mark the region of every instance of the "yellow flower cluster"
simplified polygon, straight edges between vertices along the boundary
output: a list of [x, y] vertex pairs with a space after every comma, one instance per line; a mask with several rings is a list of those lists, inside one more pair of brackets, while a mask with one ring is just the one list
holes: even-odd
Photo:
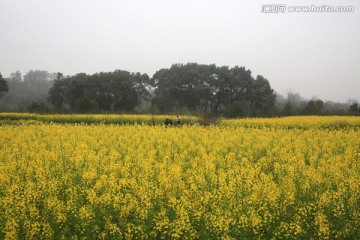
[[[28, 121], [30, 120], [39, 122], [54, 123], [74, 123], [97, 124], [103, 123], [106, 124], [140, 124], [153, 125], [164, 124], [166, 119], [170, 119], [175, 123], [176, 119], [176, 115], [157, 115], [135, 114], [69, 114], [44, 114], [22, 113], [0, 113], [0, 120], [17, 120], [15, 121], [24, 120]], [[198, 117], [190, 115], [186, 115], [181, 117], [181, 123], [186, 124], [198, 124], [200, 120]]]
[[0, 239], [244, 239], [359, 239], [360, 220], [360, 130], [354, 127], [334, 129], [317, 127], [314, 123], [311, 128], [285, 128], [281, 121], [272, 126], [265, 126], [268, 120], [264, 119], [263, 128], [254, 128], [235, 123], [217, 126], [184, 126], [177, 128], [168, 128], [163, 126], [131, 125], [72, 125], [48, 124], [6, 125], [0, 126]]
[[232, 126], [255, 127], [259, 128], [266, 127], [281, 127], [290, 129], [295, 128], [307, 129], [312, 128], [328, 128], [333, 129], [353, 127], [360, 128], [360, 118], [355, 116], [289, 116], [291, 117], [273, 118], [254, 118], [232, 119], [224, 119], [221, 121], [222, 125], [227, 126]]

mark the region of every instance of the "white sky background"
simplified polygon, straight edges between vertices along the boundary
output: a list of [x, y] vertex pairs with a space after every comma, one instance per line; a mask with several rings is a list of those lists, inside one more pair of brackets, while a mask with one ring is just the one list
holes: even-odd
[[[251, 0], [247, 1], [233, 0], [123, 0], [0, 0], [0, 71], [5, 78], [18, 69], [23, 75], [30, 70], [46, 70], [50, 72], [62, 72], [65, 76], [83, 72], [90, 74], [118, 70], [146, 73], [151, 77], [160, 68], [169, 68], [172, 64], [194, 62], [201, 64], [211, 64], [233, 66], [244, 66], [252, 71], [254, 77], [259, 74], [268, 79], [273, 89], [284, 96], [290, 91], [309, 99], [315, 96], [325, 101], [329, 100], [343, 102], [353, 99], [360, 100], [360, 0], [313, 0], [309, 1], [291, 0]], [[304, 5], [355, 6], [354, 13], [261, 13], [262, 4], [271, 4]]]

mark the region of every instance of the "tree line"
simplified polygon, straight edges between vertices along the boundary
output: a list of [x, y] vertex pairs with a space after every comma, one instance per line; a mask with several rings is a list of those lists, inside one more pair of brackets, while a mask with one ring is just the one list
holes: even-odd
[[107, 73], [97, 73], [92, 75], [80, 74], [66, 78], [59, 73], [49, 93], [49, 100], [55, 107], [58, 112], [68, 111], [84, 113], [89, 112], [134, 112], [144, 109], [161, 113], [172, 113], [182, 111], [199, 113], [203, 112], [211, 114], [223, 114], [238, 116], [271, 116], [276, 96], [267, 79], [261, 76], [253, 78], [250, 70], [240, 67], [230, 68], [226, 66], [218, 67], [214, 65], [203, 65], [194, 63], [174, 64], [170, 68], [157, 71], [151, 79], [147, 74], [134, 73], [118, 70]]
[[117, 70], [113, 72], [103, 73], [97, 73], [92, 75], [88, 75], [84, 73], [77, 74], [73, 76], [64, 77], [61, 73], [58, 73], [53, 85], [49, 92], [49, 101], [55, 108], [57, 112], [97, 113], [100, 112], [134, 112], [136, 107], [148, 100], [149, 93], [147, 89], [149, 85], [150, 79], [147, 74], [133, 73], [125, 71]]
[[360, 115], [360, 108], [357, 103], [347, 104], [324, 102], [320, 99], [304, 100], [297, 94], [289, 93], [286, 98], [276, 93], [266, 78], [260, 75], [253, 77], [251, 71], [243, 67], [232, 67], [189, 63], [187, 64], [174, 64], [169, 68], [160, 69], [151, 78], [146, 74], [136, 73], [120, 70], [112, 72], [102, 72], [89, 75], [85, 73], [81, 73], [71, 76], [65, 76], [61, 73], [50, 73], [46, 71], [31, 70], [22, 77], [19, 71], [11, 74], [10, 78], [5, 79], [0, 75], [0, 111], [14, 111], [72, 113], [181, 113], [204, 114], [229, 117], [265, 117], [274, 116], [343, 114]]
[[48, 90], [52, 87], [54, 78], [53, 74], [46, 71], [36, 70], [31, 70], [23, 76], [19, 70], [11, 74], [9, 78], [3, 78], [0, 73], [0, 111], [5, 112], [21, 112], [30, 111], [45, 112], [49, 110], [52, 106], [47, 100], [48, 96]]

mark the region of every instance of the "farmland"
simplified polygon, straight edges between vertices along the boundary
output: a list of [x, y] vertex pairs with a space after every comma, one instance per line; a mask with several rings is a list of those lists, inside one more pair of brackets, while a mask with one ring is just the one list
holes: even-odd
[[[154, 117], [138, 116], [133, 124], [116, 124], [102, 120], [89, 124], [84, 121], [74, 124], [58, 121], [23, 118], [11, 118], [7, 115], [0, 127], [0, 239], [217, 239], [358, 239], [360, 226], [360, 117], [300, 117], [269, 119], [239, 119], [223, 120], [216, 125], [205, 126], [184, 123], [181, 127], [165, 127], [162, 123], [166, 116], [157, 117], [159, 124], [152, 124]], [[198, 120], [189, 118], [190, 123]]]

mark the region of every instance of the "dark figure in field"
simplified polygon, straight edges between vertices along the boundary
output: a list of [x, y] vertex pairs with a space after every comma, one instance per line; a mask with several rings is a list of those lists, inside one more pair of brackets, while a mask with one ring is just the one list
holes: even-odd
[[179, 116], [177, 116], [177, 125], [181, 125], [181, 120]]
[[165, 125], [166, 127], [170, 125], [171, 127], [172, 125], [172, 120], [167, 118], [165, 121]]

